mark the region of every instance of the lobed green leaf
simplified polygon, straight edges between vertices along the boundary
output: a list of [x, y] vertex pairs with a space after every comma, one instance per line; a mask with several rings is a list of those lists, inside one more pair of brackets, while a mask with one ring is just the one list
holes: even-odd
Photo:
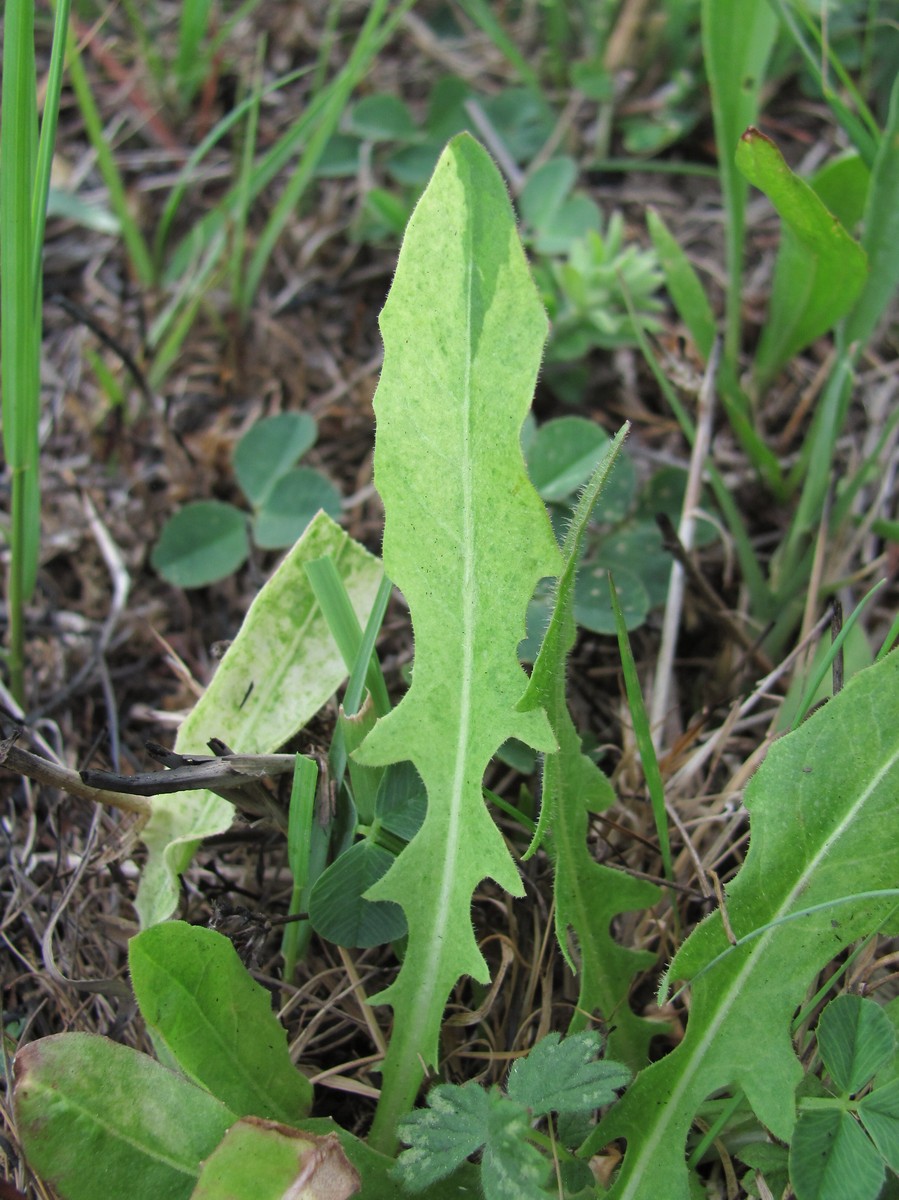
[[603, 1121], [586, 1149], [625, 1136], [629, 1146], [612, 1196], [616, 1200], [686, 1200], [689, 1192], [683, 1146], [695, 1113], [708, 1094], [725, 1089], [741, 1087], [760, 1120], [779, 1140], [790, 1141], [795, 1123], [794, 1090], [804, 1075], [790, 1039], [791, 1018], [814, 975], [849, 943], [874, 931], [896, 910], [895, 882], [899, 872], [899, 809], [894, 801], [899, 783], [899, 655], [893, 654], [853, 678], [835, 698], [773, 747], [747, 789], [745, 799], [751, 818], [750, 848], [742, 869], [725, 893], [729, 920], [735, 937], [754, 936], [731, 947], [720, 913], [713, 914], [697, 927], [679, 951], [663, 979], [693, 979], [690, 1017], [685, 1038], [669, 1056], [644, 1070]]
[[410, 940], [399, 978], [377, 1001], [394, 1005], [394, 1033], [384, 1071], [384, 1089], [373, 1135], [377, 1148], [390, 1148], [398, 1119], [413, 1103], [424, 1063], [437, 1063], [437, 1039], [446, 998], [461, 974], [486, 982], [490, 975], [473, 935], [470, 915], [471, 893], [487, 875], [515, 896], [523, 894], [518, 872], [482, 800], [482, 775], [497, 749], [510, 737], [547, 750], [554, 740], [544, 713], [516, 711], [528, 681], [517, 658], [527, 605], [538, 579], [558, 570], [558, 550], [543, 506], [527, 477], [518, 436], [532, 396], [547, 326], [524, 256], [504, 183], [484, 150], [467, 134], [449, 143], [407, 229], [390, 295], [381, 317], [386, 359], [375, 399], [377, 422], [374, 477], [385, 504], [384, 562], [409, 604], [415, 637], [415, 661], [411, 689], [393, 712], [381, 720], [356, 754], [362, 764], [383, 765], [410, 759], [425, 782], [429, 802], [423, 827], [368, 898], [394, 901], [405, 907]]
[[611, 1103], [615, 1098], [615, 1091], [630, 1082], [631, 1072], [619, 1063], [597, 1060], [602, 1048], [602, 1036], [594, 1029], [568, 1035], [562, 1042], [558, 1032], [551, 1032], [537, 1042], [525, 1058], [517, 1060], [510, 1071], [506, 1089], [508, 1097], [530, 1110], [533, 1115], [545, 1115], [549, 1113], [572, 1114], [588, 1112]]

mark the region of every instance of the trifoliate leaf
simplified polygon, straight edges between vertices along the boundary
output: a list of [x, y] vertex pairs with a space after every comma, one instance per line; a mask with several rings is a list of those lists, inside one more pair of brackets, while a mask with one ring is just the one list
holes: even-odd
[[492, 1103], [502, 1099], [487, 1092], [478, 1084], [472, 1081], [464, 1085], [437, 1085], [428, 1094], [428, 1108], [414, 1110], [400, 1123], [398, 1136], [410, 1146], [398, 1158], [396, 1174], [410, 1191], [421, 1191], [436, 1181], [447, 1176], [484, 1144], [488, 1130], [488, 1115]]

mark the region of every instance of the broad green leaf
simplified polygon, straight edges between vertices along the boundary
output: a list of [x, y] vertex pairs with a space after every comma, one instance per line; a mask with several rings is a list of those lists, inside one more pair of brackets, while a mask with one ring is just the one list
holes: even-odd
[[775, 743], [746, 790], [745, 803], [751, 818], [750, 848], [743, 866], [725, 894], [729, 920], [738, 944], [731, 947], [718, 911], [697, 927], [676, 956], [663, 980], [692, 979], [692, 1004], [685, 1038], [669, 1056], [643, 1071], [600, 1126], [588, 1149], [625, 1136], [628, 1146], [620, 1176], [611, 1194], [614, 1200], [687, 1200], [684, 1142], [697, 1109], [707, 1096], [724, 1088], [741, 1087], [759, 1119], [779, 1140], [790, 1141], [795, 1121], [793, 1092], [804, 1075], [789, 1038], [792, 1016], [817, 972], [854, 940], [874, 932], [895, 910], [898, 898], [886, 894], [899, 877], [899, 655], [894, 653], [860, 674], [794, 732]]
[[396, 940], [406, 933], [406, 921], [399, 905], [392, 902], [366, 900], [363, 894], [387, 872], [396, 856], [367, 838], [353, 844], [324, 871], [313, 887], [309, 903], [310, 920], [317, 933], [326, 940], [347, 947], [370, 947]]
[[[625, 948], [612, 937], [609, 925], [618, 913], [652, 905], [659, 898], [656, 887], [596, 862], [587, 844], [589, 812], [605, 810], [616, 799], [610, 782], [584, 752], [566, 703], [566, 660], [575, 639], [574, 596], [579, 558], [588, 520], [610, 474], [625, 433], [618, 434], [578, 501], [563, 547], [564, 569], [558, 584], [553, 611], [521, 707], [532, 710], [544, 707], [558, 742], [558, 751], [545, 755], [540, 820], [529, 854], [547, 830], [554, 867], [555, 926], [558, 943], [570, 967], [579, 974], [580, 991], [570, 1030], [581, 1030], [594, 1010], [611, 1025], [609, 1052], [635, 1068], [646, 1062], [649, 1041], [660, 1027], [637, 1017], [628, 1004], [628, 995], [635, 972], [652, 964], [652, 956]], [[569, 946], [569, 930], [577, 941], [577, 963]]]
[[836, 1108], [803, 1111], [797, 1122], [790, 1149], [790, 1180], [797, 1200], [877, 1200], [886, 1172], [879, 1155], [857, 1122], [849, 1113]]
[[347, 1158], [336, 1135], [319, 1136], [253, 1117], [237, 1121], [211, 1156], [204, 1162], [198, 1183], [190, 1200], [287, 1200], [347, 1200], [359, 1192], [361, 1185], [359, 1173]]
[[829, 330], [852, 308], [867, 278], [867, 256], [807, 183], [792, 172], [774, 142], [752, 126], [743, 133], [736, 152], [736, 163], [745, 177], [766, 194], [780, 215], [783, 225], [767, 319], [754, 362], [754, 375], [757, 388], [763, 391], [787, 361], [816, 338]]
[[262, 506], [274, 486], [315, 443], [317, 436], [317, 422], [307, 413], [285, 412], [256, 422], [242, 437], [235, 448], [233, 458], [234, 470], [242, 490], [255, 508]]
[[587, 1112], [609, 1104], [615, 1099], [615, 1092], [629, 1083], [631, 1072], [620, 1063], [598, 1060], [602, 1047], [602, 1036], [596, 1030], [585, 1030], [571, 1035], [561, 1041], [559, 1032], [549, 1033], [536, 1043], [525, 1058], [517, 1060], [510, 1071], [506, 1089], [508, 1097], [537, 1115]]
[[141, 1053], [94, 1035], [71, 1033], [44, 1038], [25, 1047], [16, 1054], [14, 1103], [17, 1126], [30, 1166], [66, 1200], [189, 1200], [203, 1161], [214, 1150], [236, 1118], [218, 1099]]
[[899, 1173], [899, 1078], [893, 1080], [867, 1094], [858, 1104], [858, 1114], [865, 1128], [871, 1137], [881, 1155], [893, 1171]]
[[[325, 555], [332, 555], [363, 625], [376, 594], [382, 574], [382, 565], [324, 514], [319, 514], [256, 598], [208, 688], [179, 730], [175, 749], [181, 753], [208, 753], [208, 739], [218, 737], [237, 753], [274, 753], [328, 701], [347, 671], [316, 603], [305, 570], [306, 563]], [[136, 897], [142, 927], [167, 919], [176, 907], [178, 896], [177, 876], [187, 867], [201, 839], [225, 831], [233, 820], [233, 805], [208, 791], [192, 791], [154, 797], [152, 817], [141, 834], [150, 851]]]
[[320, 473], [309, 468], [296, 467], [277, 479], [256, 515], [253, 530], [254, 541], [262, 549], [280, 549], [293, 544], [320, 510], [335, 519], [340, 517], [341, 505], [340, 494], [336, 487]]
[[446, 999], [459, 976], [468, 974], [485, 983], [490, 974], [474, 939], [470, 915], [471, 893], [487, 875], [515, 896], [523, 893], [517, 869], [481, 798], [482, 775], [499, 746], [511, 736], [545, 750], [554, 744], [544, 713], [515, 710], [528, 682], [516, 656], [529, 599], [539, 578], [556, 572], [560, 557], [543, 505], [527, 478], [518, 435], [533, 392], [547, 326], [516, 231], [514, 217], [501, 177], [484, 150], [467, 134], [451, 141], [409, 223], [392, 288], [381, 317], [386, 359], [374, 404], [377, 418], [375, 481], [385, 504], [384, 567], [410, 603], [416, 650], [412, 686], [397, 708], [380, 721], [356, 755], [363, 764], [380, 765], [411, 760], [425, 783], [429, 802], [424, 825], [387, 875], [369, 892], [369, 899], [394, 900], [405, 908], [410, 940], [399, 978], [377, 1001], [393, 1004], [395, 1017], [373, 1145], [385, 1149], [394, 1141], [396, 1121], [413, 1103], [424, 1063], [436, 1063], [438, 1034]]
[[854, 994], [838, 996], [824, 1009], [816, 1029], [818, 1048], [826, 1069], [837, 1089], [847, 1096], [860, 1091], [896, 1051], [896, 1038], [891, 1022], [880, 1006], [873, 1001]]
[[249, 553], [247, 515], [230, 504], [212, 500], [189, 503], [175, 513], [164, 525], [159, 539], [151, 554], [151, 563], [155, 570], [173, 585], [184, 588], [203, 587], [227, 577], [243, 564]]
[[153, 927], [130, 939], [129, 963], [135, 995], [150, 1032], [177, 1062], [181, 1070], [240, 1116], [254, 1116], [293, 1123], [310, 1112], [313, 1087], [291, 1062], [285, 1031], [272, 1011], [270, 993], [251, 978], [229, 939], [213, 930], [172, 920]]

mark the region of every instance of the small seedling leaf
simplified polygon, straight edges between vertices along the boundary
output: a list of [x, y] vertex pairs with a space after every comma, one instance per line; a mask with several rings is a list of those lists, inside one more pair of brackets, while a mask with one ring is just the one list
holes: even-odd
[[238, 1121], [203, 1165], [198, 1184], [190, 1200], [337, 1200], [347, 1200], [359, 1192], [361, 1185], [360, 1175], [345, 1154], [335, 1133], [321, 1136], [256, 1118], [249, 1118]]
[[855, 304], [867, 277], [867, 257], [859, 244], [850, 236], [809, 185], [791, 171], [774, 142], [751, 126], [740, 139], [735, 161], [745, 177], [768, 196], [784, 223], [766, 325], [756, 354], [754, 372], [758, 388], [763, 390], [787, 361], [816, 338], [829, 330]]
[[870, 1092], [859, 1102], [858, 1113], [862, 1123], [882, 1156], [892, 1170], [899, 1174], [899, 1078], [894, 1080]]
[[214, 1150], [236, 1118], [221, 1102], [180, 1075], [135, 1050], [93, 1035], [68, 1032], [31, 1043], [16, 1054], [14, 1103], [17, 1127], [31, 1168], [68, 1200], [159, 1200], [189, 1200], [203, 1161]]
[[241, 438], [234, 450], [233, 463], [238, 482], [253, 507], [258, 508], [264, 504], [273, 487], [315, 443], [317, 436], [316, 421], [307, 413], [285, 412], [256, 422]]
[[215, 931], [172, 920], [144, 931], [129, 942], [129, 962], [135, 994], [142, 1014], [154, 1038], [163, 1044], [185, 1075], [208, 1090], [234, 1113], [294, 1122], [309, 1113], [313, 1087], [291, 1062], [285, 1032], [272, 1011], [270, 993], [251, 978], [229, 939]]
[[798, 1200], [876, 1200], [885, 1178], [884, 1163], [858, 1123], [849, 1113], [837, 1108], [802, 1111], [793, 1133], [789, 1159], [791, 1184]]
[[366, 838], [352, 845], [325, 870], [315, 883], [310, 898], [309, 914], [314, 928], [321, 937], [338, 945], [363, 948], [384, 944], [402, 937], [406, 931], [406, 922], [400, 905], [385, 901], [376, 902], [364, 899], [365, 892], [384, 875], [393, 864], [395, 855]]
[[757, 934], [733, 948], [718, 911], [699, 924], [678, 952], [663, 981], [692, 978], [692, 1000], [686, 1036], [669, 1056], [643, 1071], [593, 1135], [598, 1148], [619, 1137], [628, 1138], [624, 1164], [611, 1196], [616, 1200], [686, 1200], [689, 1188], [683, 1148], [694, 1114], [707, 1096], [724, 1088], [741, 1087], [758, 1118], [779, 1140], [790, 1141], [795, 1123], [794, 1092], [804, 1075], [789, 1036], [792, 1016], [817, 972], [849, 943], [872, 932], [895, 913], [896, 897], [888, 894], [899, 875], [899, 809], [894, 801], [899, 774], [899, 656], [893, 654], [854, 677], [832, 701], [772, 747], [744, 793], [751, 820], [750, 847], [742, 868], [725, 893], [729, 920], [734, 937]]
[[289, 471], [275, 482], [257, 514], [253, 531], [254, 540], [262, 549], [281, 549], [294, 544], [318, 512], [323, 511], [336, 520], [341, 514], [341, 496], [333, 484], [318, 472], [308, 468], [298, 467]]
[[823, 1011], [816, 1030], [818, 1047], [826, 1069], [837, 1089], [845, 1095], [853, 1095], [864, 1087], [896, 1051], [896, 1036], [889, 1018], [877, 1002], [855, 995], [842, 995], [831, 1001]]
[[[384, 575], [381, 564], [323, 513], [316, 517], [257, 597], [205, 693], [180, 728], [174, 749], [180, 753], [208, 753], [209, 738], [218, 737], [239, 754], [274, 753], [329, 700], [346, 674], [345, 664], [328, 630], [305, 571], [305, 563], [330, 554], [363, 625]], [[152, 817], [141, 833], [150, 851], [138, 891], [137, 906], [143, 927], [169, 918], [178, 901], [177, 875], [186, 868], [200, 840], [224, 831], [233, 821], [234, 805], [208, 791], [193, 791], [154, 797]]]
[[586, 1030], [570, 1035], [561, 1042], [559, 1033], [553, 1031], [538, 1041], [526, 1057], [517, 1061], [510, 1071], [506, 1090], [509, 1098], [524, 1106], [535, 1116], [553, 1112], [569, 1114], [584, 1113], [611, 1103], [615, 1098], [615, 1092], [630, 1082], [631, 1072], [621, 1064], [597, 1059], [602, 1047], [602, 1035], [595, 1031]]
[[229, 504], [218, 501], [199, 501], [185, 505], [164, 524], [159, 540], [151, 553], [151, 564], [169, 583], [185, 589], [203, 587], [227, 577], [239, 568], [247, 558], [249, 551], [246, 514]]

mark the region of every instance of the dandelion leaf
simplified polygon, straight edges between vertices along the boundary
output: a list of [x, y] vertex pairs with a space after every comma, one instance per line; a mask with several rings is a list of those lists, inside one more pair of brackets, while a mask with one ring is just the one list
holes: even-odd
[[377, 1000], [394, 1006], [394, 1032], [384, 1074], [385, 1104], [377, 1130], [395, 1130], [395, 1122], [412, 1103], [421, 1073], [420, 1062], [436, 1063], [439, 1028], [446, 999], [459, 977], [490, 978], [472, 930], [470, 907], [473, 890], [488, 875], [515, 896], [523, 893], [518, 871], [481, 798], [483, 771], [500, 745], [511, 736], [544, 751], [555, 745], [543, 710], [517, 711], [528, 680], [517, 658], [528, 603], [539, 578], [558, 573], [559, 553], [543, 506], [527, 476], [518, 436], [532, 396], [548, 325], [516, 232], [513, 212], [501, 177], [485, 151], [467, 134], [450, 141], [408, 225], [392, 288], [380, 320], [386, 356], [376, 398], [375, 481], [385, 505], [384, 563], [409, 605], [416, 642], [412, 687], [395, 710], [379, 722], [355, 755], [368, 766], [412, 760], [427, 787], [428, 809], [421, 829], [390, 871], [367, 894], [370, 899], [395, 901], [405, 909], [410, 939], [400, 976]]
[[[609, 1026], [608, 1053], [636, 1070], [647, 1062], [649, 1041], [665, 1027], [637, 1016], [627, 1001], [635, 973], [652, 965], [654, 955], [622, 946], [611, 934], [611, 923], [620, 913], [653, 905], [660, 898], [657, 887], [596, 862], [587, 843], [589, 812], [599, 812], [613, 804], [616, 796], [608, 779], [581, 748], [581, 740], [568, 709], [566, 694], [566, 661], [576, 636], [573, 609], [577, 568], [587, 524], [615, 462], [626, 432], [624, 428], [615, 438], [579, 497], [563, 546], [564, 569], [558, 581], [552, 614], [521, 709], [544, 708], [557, 740], [557, 749], [544, 757], [540, 821], [529, 854], [546, 834], [546, 845], [553, 862], [556, 936], [566, 961], [579, 977], [579, 996], [569, 1033], [583, 1029], [594, 1013]], [[572, 934], [576, 945], [573, 953], [569, 943]]]
[[737, 945], [731, 947], [719, 911], [696, 928], [674, 958], [663, 981], [692, 980], [692, 1004], [685, 1038], [670, 1055], [644, 1070], [584, 1147], [585, 1152], [625, 1137], [628, 1149], [611, 1200], [688, 1200], [689, 1190], [683, 1147], [696, 1111], [709, 1094], [736, 1087], [742, 1089], [757, 1116], [778, 1140], [789, 1142], [795, 1125], [794, 1090], [804, 1075], [789, 1034], [792, 1017], [818, 972], [851, 943], [876, 931], [896, 912], [899, 852], [899, 654], [894, 653], [854, 677], [839, 694], [790, 735], [775, 743], [744, 794], [751, 821], [750, 848], [743, 866], [726, 892], [727, 913]]

